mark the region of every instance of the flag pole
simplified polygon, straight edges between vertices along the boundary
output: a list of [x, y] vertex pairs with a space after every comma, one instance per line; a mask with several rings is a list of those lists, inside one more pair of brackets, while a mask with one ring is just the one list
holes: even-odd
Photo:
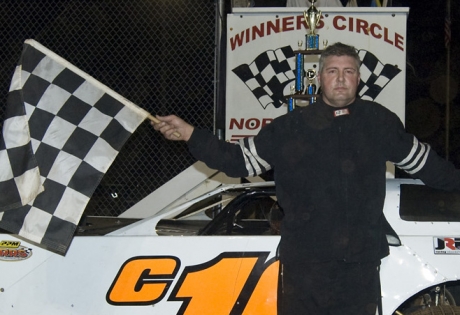
[[[149, 115], [148, 113], [147, 118], [156, 124], [162, 122], [159, 120], [154, 116], [150, 114]], [[176, 137], [179, 138], [181, 137], [181, 134], [176, 131], [172, 134]]]
[[445, 36], [446, 58], [446, 115], [445, 113], [446, 119], [446, 127], [445, 134], [446, 132], [445, 141], [446, 141], [445, 146], [445, 152], [446, 160], [449, 160], [449, 142], [450, 120], [450, 99], [449, 101], [450, 93], [450, 52], [451, 30], [451, 11], [450, 0], [447, 0], [446, 14], [445, 27]]

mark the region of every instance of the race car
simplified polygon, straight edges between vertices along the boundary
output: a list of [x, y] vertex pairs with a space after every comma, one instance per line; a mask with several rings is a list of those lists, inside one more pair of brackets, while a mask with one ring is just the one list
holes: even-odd
[[[0, 234], [0, 314], [82, 314], [86, 315], [123, 314], [210, 314], [276, 315], [279, 263], [277, 257], [280, 223], [283, 218], [283, 210], [277, 203], [274, 182], [258, 182], [221, 185], [192, 199], [160, 210], [147, 218], [112, 217], [84, 217], [67, 254], [63, 256], [50, 252], [7, 233]], [[419, 181], [410, 179], [388, 179], [384, 213], [388, 222], [387, 239], [390, 245], [390, 255], [382, 260], [381, 270], [382, 288], [382, 314], [460, 314], [460, 283], [458, 279], [460, 269], [460, 193], [440, 191], [428, 188]]]

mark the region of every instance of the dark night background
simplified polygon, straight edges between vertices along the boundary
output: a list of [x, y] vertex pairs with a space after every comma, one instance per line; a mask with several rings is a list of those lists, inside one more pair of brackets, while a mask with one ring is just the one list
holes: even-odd
[[460, 168], [460, 99], [458, 95], [460, 69], [458, 60], [459, 52], [459, 21], [458, 17], [459, 11], [459, 1], [451, 1], [451, 33], [450, 56], [450, 94], [449, 101], [450, 111], [446, 116], [446, 84], [447, 62], [447, 49], [444, 43], [444, 28], [446, 12], [446, 1], [400, 1], [401, 6], [410, 7], [407, 26], [407, 37], [406, 100], [406, 131], [413, 133], [421, 140], [430, 144], [434, 150], [446, 158], [446, 126], [450, 125], [449, 142], [448, 146], [449, 154], [448, 158]]
[[[127, 98], [152, 113], [164, 114], [175, 113], [198, 127], [213, 129], [214, 97], [215, 0], [137, 0], [133, 1], [111, 0], [0, 0], [0, 102], [5, 105], [12, 73], [25, 39], [32, 37]], [[406, 130], [428, 144], [440, 155], [448, 158], [460, 169], [460, 99], [458, 95], [459, 85], [459, 24], [460, 0], [451, 0], [450, 88], [449, 111], [447, 115], [446, 95], [447, 51], [444, 41], [444, 29], [447, 0], [430, 1], [424, 0], [391, 0], [394, 7], [410, 7], [407, 23], [406, 112]], [[185, 145], [163, 141], [161, 136], [146, 123], [141, 125], [125, 146], [95, 192], [88, 208], [99, 214], [116, 214], [124, 211], [176, 175], [194, 162]], [[285, 0], [254, 0], [255, 6], [282, 6]], [[3, 121], [5, 106], [0, 106], [0, 129]], [[360, 5], [369, 5], [370, 0], [357, 0]], [[225, 0], [225, 7], [229, 11], [231, 0]], [[450, 127], [448, 141], [446, 135], [446, 126]], [[406, 177], [405, 173], [398, 172], [397, 177]], [[115, 193], [120, 197], [110, 197]]]
[[[410, 8], [407, 24], [407, 66], [406, 99], [406, 127], [409, 132], [413, 133], [421, 140], [427, 142], [442, 156], [446, 156], [446, 66], [447, 49], [444, 44], [444, 24], [447, 0], [432, 1], [422, 0], [392, 0], [393, 6]], [[451, 0], [452, 38], [450, 48], [450, 74], [451, 78], [449, 123], [450, 129], [448, 149], [449, 158], [460, 168], [460, 107], [458, 94], [460, 69], [458, 60], [459, 52], [459, 0]], [[66, 1], [34, 0], [36, 1], [0, 1], [0, 8], [3, 14], [0, 13], [2, 27], [0, 31], [3, 44], [1, 50], [11, 49], [12, 36], [18, 32], [18, 28], [22, 28], [23, 19], [10, 19], [8, 15], [8, 6], [21, 5], [25, 7], [18, 11], [24, 14], [22, 18], [29, 19], [36, 24], [42, 24], [46, 29], [46, 25], [53, 22], [41, 11], [39, 15], [27, 9], [28, 3], [43, 3], [44, 6], [53, 3], [56, 10], [61, 6], [66, 6]], [[286, 0], [255, 0], [255, 6], [282, 6]], [[357, 0], [360, 5], [368, 5], [371, 0]], [[86, 5], [100, 1], [82, 1], [81, 5]], [[228, 10], [231, 1], [226, 1]], [[212, 5], [213, 1], [202, 1]], [[6, 95], [7, 91], [2, 91], [2, 96]], [[3, 113], [0, 109], [0, 119]], [[17, 40], [22, 43], [22, 38]], [[150, 30], [155, 33], [155, 29]]]

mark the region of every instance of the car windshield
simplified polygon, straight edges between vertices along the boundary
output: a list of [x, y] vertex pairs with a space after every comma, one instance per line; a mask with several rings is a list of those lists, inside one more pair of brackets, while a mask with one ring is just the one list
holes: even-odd
[[242, 189], [225, 191], [207, 198], [195, 203], [171, 219], [163, 219], [159, 221], [156, 227], [156, 231], [158, 235], [269, 235], [278, 234], [279, 226], [282, 216], [282, 214], [276, 200], [274, 188], [270, 188], [254, 189], [250, 190]]

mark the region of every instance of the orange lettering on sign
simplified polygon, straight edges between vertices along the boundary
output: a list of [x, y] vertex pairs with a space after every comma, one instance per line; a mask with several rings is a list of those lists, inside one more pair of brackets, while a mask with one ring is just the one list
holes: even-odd
[[154, 257], [134, 257], [124, 263], [120, 270], [107, 294], [107, 303], [117, 305], [123, 304], [127, 305], [131, 304], [142, 305], [152, 304], [162, 299], [165, 295], [180, 266], [180, 262], [176, 257], [162, 256]]

